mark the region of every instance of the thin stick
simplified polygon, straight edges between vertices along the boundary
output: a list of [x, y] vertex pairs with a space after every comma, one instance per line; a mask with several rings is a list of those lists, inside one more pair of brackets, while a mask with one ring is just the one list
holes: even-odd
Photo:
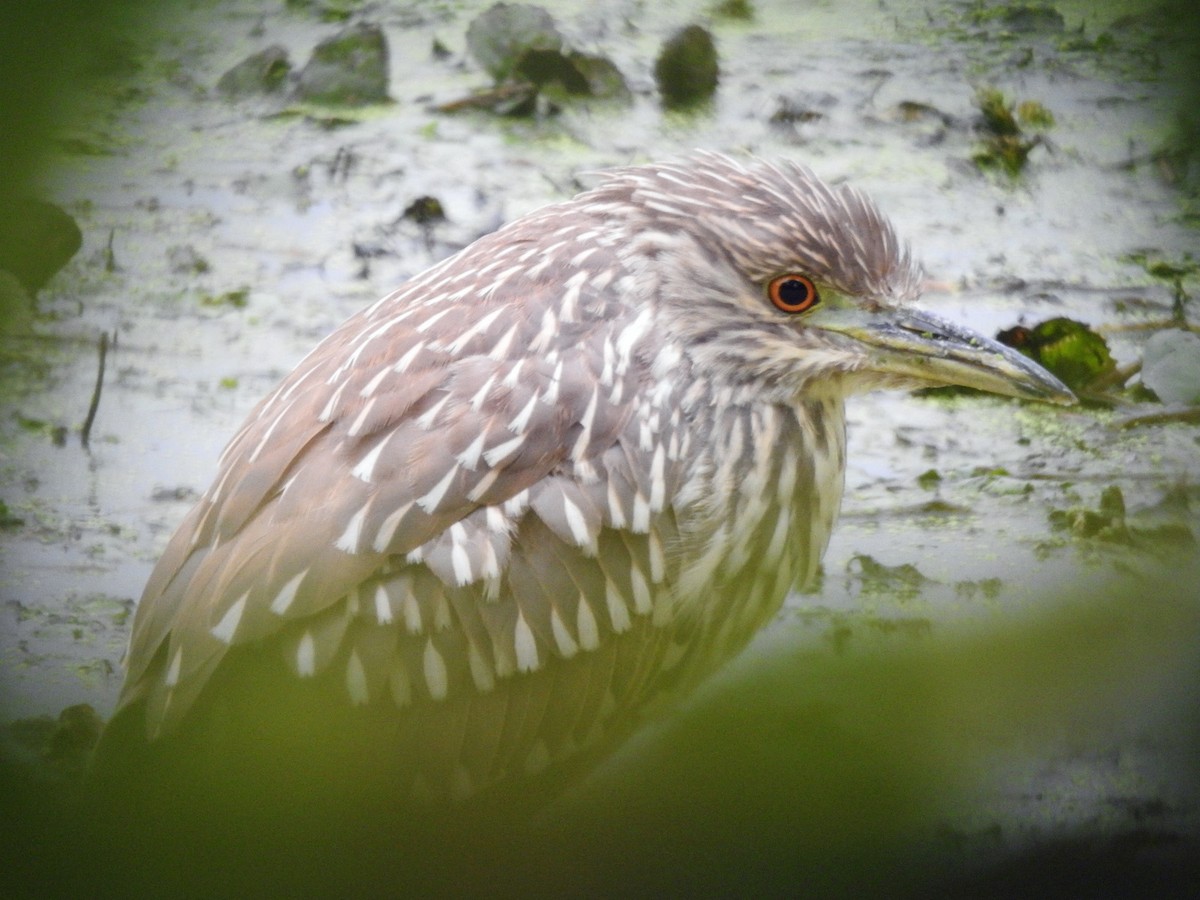
[[108, 348], [108, 332], [102, 332], [99, 342], [99, 360], [97, 377], [88, 412], [81, 430], [81, 440], [82, 446], [85, 450], [89, 449], [90, 434], [99, 404], [104, 376], [106, 359]]

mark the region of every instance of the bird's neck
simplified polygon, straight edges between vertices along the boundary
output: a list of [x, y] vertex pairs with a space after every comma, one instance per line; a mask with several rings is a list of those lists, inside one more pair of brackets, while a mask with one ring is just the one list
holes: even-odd
[[[709, 444], [696, 455], [683, 500], [694, 507], [678, 520], [689, 523], [688, 532], [681, 534], [680, 602], [691, 606], [686, 617], [714, 630], [714, 656], [733, 655], [779, 609], [789, 592], [812, 581], [829, 538], [841, 500], [845, 462], [844, 406], [840, 399], [800, 400], [793, 404], [721, 404], [721, 391], [715, 388], [707, 414], [711, 422]], [[702, 590], [705, 584], [716, 584], [716, 590]]]

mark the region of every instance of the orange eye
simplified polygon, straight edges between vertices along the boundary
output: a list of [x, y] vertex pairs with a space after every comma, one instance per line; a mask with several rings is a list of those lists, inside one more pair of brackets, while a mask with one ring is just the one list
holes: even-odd
[[815, 307], [820, 301], [819, 293], [812, 280], [803, 275], [791, 273], [772, 278], [767, 287], [767, 293], [774, 306], [783, 312], [791, 314], [803, 313]]

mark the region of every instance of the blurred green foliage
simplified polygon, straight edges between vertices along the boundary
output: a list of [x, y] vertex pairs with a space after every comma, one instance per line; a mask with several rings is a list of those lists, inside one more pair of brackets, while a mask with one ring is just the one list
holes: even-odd
[[[1063, 740], [1083, 744], [1129, 728], [1146, 714], [1176, 716], [1176, 733], [1200, 739], [1200, 718], [1195, 713], [1195, 648], [1200, 637], [1200, 572], [1194, 559], [1173, 576], [1134, 576], [1098, 595], [1067, 588], [1041, 597], [1041, 612], [977, 628], [941, 628], [919, 639], [835, 653], [804, 649], [786, 636], [786, 626], [699, 691], [682, 713], [633, 740], [558, 809], [554, 838], [563, 852], [584, 842], [594, 850], [583, 866], [604, 892], [683, 895], [932, 896], [946, 871], [971, 869], [971, 852], [953, 841], [940, 846], [930, 838], [955, 811], [969, 806], [1000, 760], [1034, 756]], [[1008, 858], [1013, 877], [1045, 890], [1037, 861]], [[1195, 784], [1200, 767], [1192, 757], [1172, 777]], [[1080, 797], [1103, 794], [1103, 784], [1077, 785]], [[1095, 875], [1105, 869], [1097, 839]], [[1127, 875], [1135, 880], [1146, 874], [1131, 866]], [[1135, 896], [1116, 887], [1112, 896]]]
[[66, 123], [86, 116], [88, 111], [81, 102], [78, 89], [113, 66], [120, 49], [108, 38], [118, 26], [144, 20], [158, 4], [145, 0], [42, 0], [36, 3], [6, 3], [0, 32], [0, 122], [5, 123], [0, 133], [0, 198], [27, 192], [31, 180], [45, 164], [51, 139]]

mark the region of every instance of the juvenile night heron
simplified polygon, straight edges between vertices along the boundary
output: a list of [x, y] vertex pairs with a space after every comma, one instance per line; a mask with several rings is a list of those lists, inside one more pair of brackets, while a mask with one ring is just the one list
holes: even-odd
[[677, 162], [620, 169], [591, 191], [520, 218], [418, 276], [337, 328], [261, 403], [224, 452], [216, 480], [171, 539], [137, 609], [115, 730], [144, 748], [167, 748], [186, 734], [191, 753], [226, 761], [258, 753], [259, 770], [287, 777], [290, 750], [324, 751], [369, 724], [353, 751], [328, 750], [330, 772], [389, 770], [388, 789], [462, 798], [496, 783], [540, 772], [620, 733], [651, 701], [694, 683], [736, 652], [816, 570], [840, 504], [845, 460], [843, 398], [868, 389], [954, 384], [1054, 403], [1072, 402], [1070, 391], [1038, 366], [992, 340], [912, 308], [921, 276], [889, 224], [861, 192], [827, 185], [800, 166], [698, 154]]

